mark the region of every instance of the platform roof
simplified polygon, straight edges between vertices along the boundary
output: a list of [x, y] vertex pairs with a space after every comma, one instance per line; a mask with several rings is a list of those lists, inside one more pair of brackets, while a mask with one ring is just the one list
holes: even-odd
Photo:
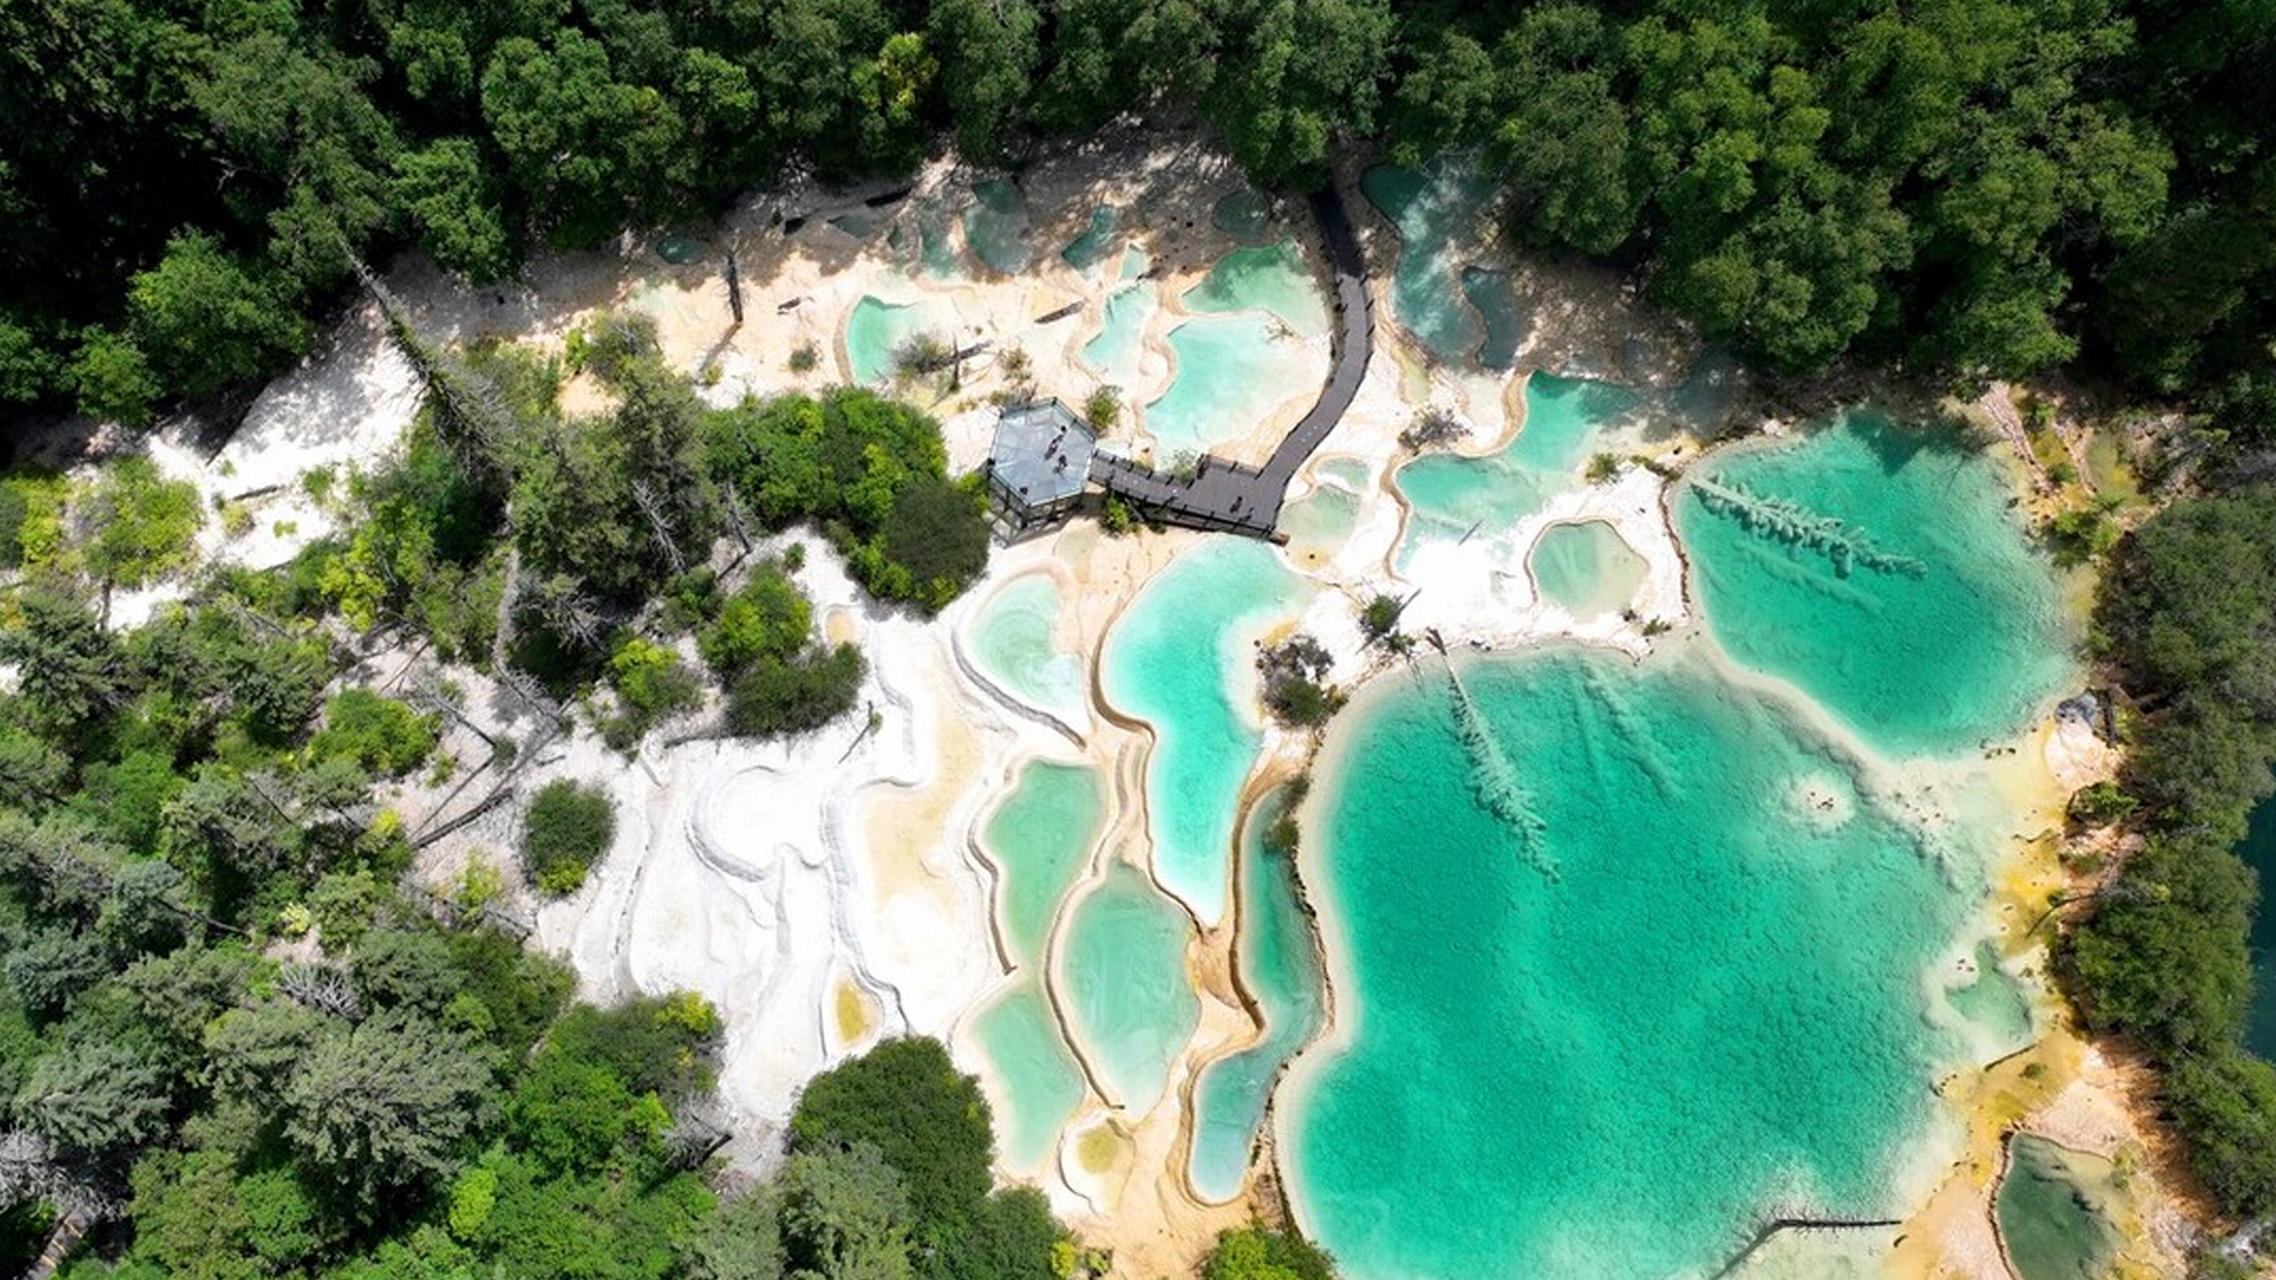
[[999, 418], [989, 461], [999, 483], [1022, 504], [1036, 508], [1047, 507], [1079, 495], [1087, 484], [1097, 439], [1089, 427], [1060, 401], [1049, 400], [1006, 407]]

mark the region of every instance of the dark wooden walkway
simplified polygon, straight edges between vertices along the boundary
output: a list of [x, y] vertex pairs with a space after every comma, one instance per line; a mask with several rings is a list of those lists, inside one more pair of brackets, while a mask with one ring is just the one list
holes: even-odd
[[1202, 456], [1191, 479], [1173, 478], [1139, 463], [1102, 453], [1093, 456], [1091, 479], [1148, 517], [1183, 526], [1272, 538], [1288, 484], [1307, 458], [1319, 447], [1353, 401], [1372, 355], [1373, 305], [1367, 288], [1364, 257], [1337, 190], [1332, 186], [1313, 193], [1309, 200], [1335, 277], [1334, 326], [1331, 331], [1331, 370], [1318, 401], [1286, 435], [1260, 470], [1211, 455]]

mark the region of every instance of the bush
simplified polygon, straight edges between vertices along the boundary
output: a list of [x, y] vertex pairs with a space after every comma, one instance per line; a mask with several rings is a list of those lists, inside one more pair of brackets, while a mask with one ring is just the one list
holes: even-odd
[[1585, 478], [1589, 484], [1600, 484], [1615, 478], [1619, 473], [1622, 464], [1618, 456], [1609, 452], [1600, 452], [1593, 455], [1586, 467]]
[[1083, 412], [1084, 419], [1095, 432], [1102, 436], [1111, 432], [1119, 423], [1121, 408], [1119, 388], [1113, 386], [1103, 385], [1094, 390], [1085, 401]]
[[1224, 1230], [1202, 1264], [1201, 1280], [1335, 1280], [1337, 1273], [1330, 1255], [1302, 1237], [1295, 1229], [1277, 1230], [1258, 1224], [1243, 1228]]
[[798, 657], [762, 656], [732, 682], [728, 692], [727, 720], [730, 731], [740, 736], [767, 737], [803, 732], [822, 726], [852, 708], [867, 666], [861, 652], [853, 646], [843, 643], [827, 649], [817, 647]]
[[1408, 427], [1399, 434], [1399, 442], [1406, 449], [1416, 452], [1445, 446], [1462, 438], [1467, 433], [1464, 424], [1452, 411], [1442, 407], [1434, 406], [1418, 412]]
[[425, 762], [437, 743], [435, 717], [414, 712], [407, 704], [375, 693], [364, 687], [351, 687], [333, 696], [325, 705], [325, 727], [310, 740], [308, 751], [313, 760], [347, 759], [376, 774], [398, 778]]
[[1262, 685], [1262, 696], [1267, 709], [1284, 724], [1302, 727], [1322, 726], [1343, 704], [1340, 692], [1322, 683], [1333, 659], [1317, 641], [1308, 635], [1298, 634], [1278, 645], [1262, 650], [1257, 659]]
[[613, 801], [598, 787], [559, 779], [540, 789], [524, 814], [521, 850], [526, 875], [542, 892], [559, 897], [580, 888], [590, 868], [605, 854], [613, 839], [615, 824]]
[[2125, 818], [2137, 808], [2138, 801], [2113, 782], [2105, 780], [2096, 782], [2073, 793], [2067, 804], [2067, 815], [2072, 822], [2091, 827], [2107, 825]]
[[819, 355], [816, 347], [812, 342], [804, 343], [793, 349], [788, 359], [788, 366], [791, 371], [797, 373], [811, 372], [819, 366]]
[[635, 712], [642, 728], [671, 714], [698, 705], [703, 692], [696, 676], [673, 650], [636, 636], [620, 645], [610, 661], [610, 680], [627, 706]]
[[761, 564], [744, 587], [724, 603], [714, 624], [699, 637], [698, 647], [707, 663], [722, 676], [733, 676], [763, 657], [787, 659], [804, 647], [812, 624], [811, 606], [806, 596], [773, 564]]
[[1117, 496], [1109, 494], [1105, 499], [1101, 507], [1100, 524], [1102, 529], [1109, 537], [1123, 537], [1134, 529], [1134, 520], [1127, 505]]
[[767, 528], [779, 529], [801, 520], [815, 521], [826, 532], [864, 588], [879, 599], [906, 600], [935, 611], [967, 587], [985, 565], [987, 542], [985, 509], [978, 491], [949, 483], [940, 426], [919, 411], [864, 390], [844, 387], [819, 397], [791, 395], [711, 414], [707, 426], [706, 465], [713, 476], [739, 493], [753, 516]]
[[990, 550], [985, 501], [980, 490], [938, 477], [921, 477], [900, 491], [880, 533], [886, 560], [907, 570], [914, 600], [929, 612], [936, 612], [951, 602], [985, 571]]
[[1386, 594], [1378, 593], [1369, 599], [1360, 612], [1359, 621], [1363, 635], [1371, 643], [1381, 643], [1396, 633], [1403, 606], [1399, 600]]

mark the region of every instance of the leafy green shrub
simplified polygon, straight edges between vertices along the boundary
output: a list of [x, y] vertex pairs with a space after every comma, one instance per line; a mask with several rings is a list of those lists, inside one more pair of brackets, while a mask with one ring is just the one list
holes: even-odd
[[797, 657], [762, 656], [734, 679], [728, 690], [727, 722], [731, 731], [739, 736], [766, 737], [802, 732], [820, 727], [853, 707], [867, 663], [856, 647], [843, 643], [826, 649], [817, 647]]
[[631, 714], [628, 718], [633, 737], [637, 738], [657, 721], [700, 704], [703, 690], [697, 677], [675, 651], [635, 635], [621, 644], [610, 659], [609, 678]]
[[1323, 682], [1333, 659], [1314, 638], [1299, 633], [1260, 652], [1257, 662], [1265, 705], [1278, 720], [1290, 726], [1315, 727], [1322, 725], [1342, 706], [1342, 694]]
[[2104, 779], [2079, 789], [2072, 794], [2066, 806], [2067, 816], [2074, 822], [2088, 826], [2102, 826], [2125, 818], [2137, 808], [2138, 801], [2113, 782]]
[[712, 626], [699, 637], [698, 647], [707, 663], [723, 676], [738, 673], [762, 657], [787, 659], [805, 645], [812, 623], [811, 603], [800, 589], [773, 564], [761, 564], [744, 587], [726, 601]]
[[1248, 1227], [1224, 1230], [1201, 1267], [1201, 1280], [1334, 1280], [1337, 1274], [1332, 1258], [1293, 1229], [1275, 1230], [1259, 1223]]
[[376, 774], [398, 778], [425, 762], [436, 746], [436, 717], [415, 711], [406, 704], [359, 686], [346, 689], [326, 701], [324, 726], [311, 740], [308, 748], [311, 759], [347, 759]]
[[613, 802], [600, 788], [568, 780], [557, 780], [540, 789], [525, 811], [521, 843], [525, 872], [542, 893], [563, 897], [581, 886], [590, 868], [605, 854], [614, 837], [615, 821]]
[[795, 373], [804, 373], [811, 372], [819, 366], [819, 353], [814, 343], [808, 342], [795, 347], [788, 358], [788, 368]]
[[1102, 385], [1095, 389], [1085, 401], [1082, 418], [1101, 436], [1111, 432], [1119, 422], [1121, 410], [1119, 388], [1108, 385]]
[[1589, 484], [1600, 484], [1615, 478], [1619, 473], [1622, 464], [1618, 455], [1608, 452], [1598, 452], [1591, 457], [1585, 471], [1585, 478]]
[[1109, 494], [1101, 506], [1100, 527], [1110, 537], [1123, 537], [1134, 529], [1134, 520], [1128, 507], [1118, 496]]
[[1397, 598], [1378, 592], [1371, 597], [1361, 609], [1359, 623], [1363, 635], [1371, 643], [1381, 643], [1396, 633], [1403, 606]]
[[119, 459], [108, 466], [100, 477], [71, 502], [71, 520], [85, 531], [86, 568], [98, 579], [123, 587], [135, 588], [191, 562], [195, 536], [204, 518], [193, 483], [164, 479], [151, 459], [137, 455]]

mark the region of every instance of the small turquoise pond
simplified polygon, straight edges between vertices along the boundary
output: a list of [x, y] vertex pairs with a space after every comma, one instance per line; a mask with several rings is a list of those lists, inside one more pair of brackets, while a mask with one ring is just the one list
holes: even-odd
[[[1490, 334], [1458, 277], [1459, 246], [1476, 239], [1493, 189], [1492, 183], [1461, 162], [1441, 159], [1418, 171], [1386, 165], [1371, 167], [1361, 176], [1361, 192], [1397, 229], [1401, 245], [1392, 280], [1393, 315], [1404, 329], [1440, 360], [1451, 363], [1469, 362], [1490, 344], [1497, 350], [1506, 342], [1514, 354], [1515, 340]], [[1514, 331], [1514, 299], [1509, 303]]]
[[1088, 272], [1106, 261], [1113, 253], [1115, 236], [1119, 225], [1119, 212], [1111, 206], [1101, 205], [1094, 209], [1085, 229], [1061, 251], [1061, 258], [1077, 271]]
[[1016, 275], [1026, 270], [1031, 254], [1028, 238], [1029, 221], [1024, 199], [1016, 183], [1008, 179], [991, 179], [973, 185], [974, 204], [964, 214], [965, 241], [975, 256], [990, 269], [1001, 274]]
[[1025, 977], [1010, 988], [976, 1018], [972, 1032], [987, 1056], [1004, 1095], [993, 1100], [1006, 1163], [1015, 1169], [1030, 1170], [1044, 1164], [1060, 1132], [1087, 1092], [1079, 1065], [1064, 1041], [1040, 985]]
[[1024, 967], [1042, 963], [1049, 929], [1063, 898], [1082, 870], [1087, 855], [1100, 830], [1105, 796], [1102, 780], [1095, 768], [1036, 760], [1023, 767], [1014, 789], [1001, 803], [987, 823], [983, 840], [999, 869], [998, 918], [1013, 964]]
[[1995, 946], [1988, 942], [1978, 944], [1973, 956], [1976, 975], [1971, 983], [1948, 990], [1945, 997], [1950, 1005], [1982, 1033], [1987, 1049], [1979, 1056], [1987, 1062], [2029, 1045], [2034, 1039], [2034, 1020], [2028, 993], [2017, 978], [2007, 971]]
[[858, 300], [850, 315], [845, 338], [852, 382], [857, 385], [872, 385], [888, 380], [895, 372], [893, 356], [900, 344], [926, 331], [926, 318], [922, 309], [916, 305], [887, 303], [873, 296], [865, 296]]
[[1120, 864], [1111, 869], [1103, 882], [1077, 902], [1060, 949], [1060, 984], [1080, 1040], [1119, 1105], [1133, 1112], [1145, 1112], [1159, 1099], [1168, 1082], [1168, 1069], [1199, 1024], [1200, 1006], [1187, 975], [1185, 956], [1193, 931], [1187, 914], [1156, 891], [1143, 874]]
[[1529, 567], [1541, 595], [1581, 621], [1621, 611], [1633, 601], [1647, 574], [1648, 566], [1611, 525], [1602, 521], [1554, 523], [1542, 532], [1529, 556]]
[[2262, 802], [2252, 811], [2246, 841], [2235, 851], [2257, 874], [2261, 897], [2249, 937], [2254, 989], [2243, 1040], [2248, 1048], [2263, 1058], [2276, 1061], [2276, 797]]
[[1599, 434], [1634, 413], [1638, 402], [1631, 392], [1609, 384], [1535, 374], [1526, 381], [1524, 422], [1515, 440], [1500, 452], [1472, 459], [1442, 452], [1424, 455], [1400, 467], [1392, 478], [1412, 511], [1399, 557], [1402, 565], [1422, 541], [1459, 539], [1475, 529], [1488, 538], [1505, 534], [1526, 517], [1538, 513], [1552, 496], [1579, 486], [1581, 470]]
[[1110, 296], [1105, 303], [1102, 331], [1085, 344], [1082, 353], [1084, 362], [1108, 384], [1123, 387], [1134, 386], [1140, 376], [1145, 326], [1156, 307], [1153, 286], [1141, 283], [1123, 288]]
[[1054, 637], [1063, 602], [1057, 582], [1047, 573], [1027, 573], [1001, 586], [971, 625], [972, 660], [982, 675], [1005, 691], [1072, 727], [1088, 720], [1088, 704], [1081, 656], [1059, 648]]
[[1157, 457], [1164, 461], [1180, 451], [1200, 452], [1249, 432], [1287, 400], [1317, 393], [1319, 376], [1299, 343], [1280, 337], [1270, 317], [1254, 312], [1191, 319], [1171, 330], [1167, 338], [1177, 366], [1173, 381], [1165, 393], [1144, 408], [1144, 429], [1156, 439]]
[[1185, 308], [1196, 313], [1228, 313], [1260, 309], [1277, 317], [1296, 335], [1307, 337], [1327, 332], [1328, 308], [1317, 283], [1293, 241], [1284, 239], [1268, 246], [1236, 249], [1219, 260], [1201, 281], [1181, 296]]

